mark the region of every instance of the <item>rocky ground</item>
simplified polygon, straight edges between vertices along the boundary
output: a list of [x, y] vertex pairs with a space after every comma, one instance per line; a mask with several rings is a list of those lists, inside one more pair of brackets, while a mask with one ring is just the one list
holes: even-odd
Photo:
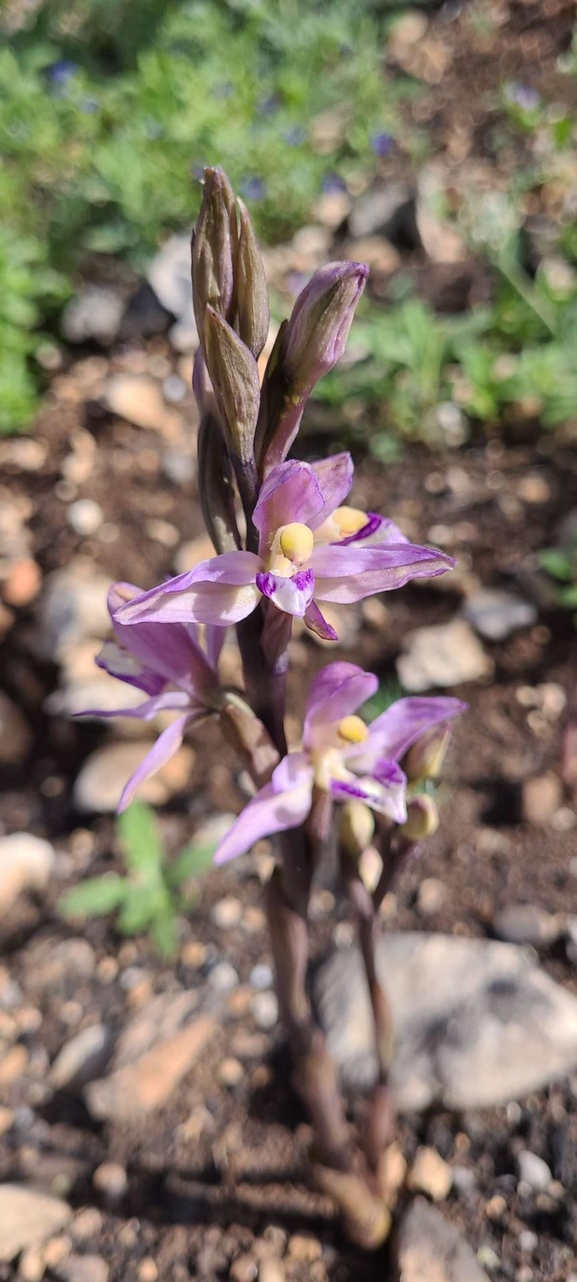
[[[261, 892], [272, 862], [269, 843], [196, 885], [196, 902], [181, 924], [175, 962], [161, 961], [147, 938], [121, 939], [109, 919], [66, 923], [58, 907], [63, 893], [85, 877], [122, 868], [114, 814], [121, 787], [151, 742], [146, 725], [72, 720], [84, 707], [116, 707], [125, 696], [92, 662], [108, 629], [104, 595], [110, 579], [122, 577], [146, 587], [208, 555], [197, 502], [194, 407], [189, 389], [195, 335], [188, 291], [187, 240], [175, 237], [139, 285], [122, 275], [80, 291], [65, 317], [66, 358], [47, 354], [47, 395], [33, 435], [0, 441], [0, 947], [0, 1278], [36, 1282], [217, 1282], [344, 1282], [393, 1278], [389, 1250], [369, 1257], [343, 1241], [329, 1203], [306, 1187], [307, 1122], [293, 1093], [274, 991]], [[569, 719], [575, 696], [575, 631], [539, 567], [538, 551], [559, 544], [577, 519], [577, 466], [566, 434], [541, 433], [530, 418], [507, 433], [476, 429], [467, 444], [449, 430], [437, 451], [406, 444], [400, 463], [384, 468], [359, 447], [354, 502], [389, 513], [412, 538], [442, 546], [458, 559], [454, 574], [337, 612], [342, 655], [413, 691], [447, 690], [469, 701], [470, 711], [456, 729], [441, 796], [442, 826], [383, 903], [383, 982], [390, 987], [398, 1031], [394, 1077], [399, 1109], [399, 1161], [407, 1161], [412, 1202], [397, 1241], [403, 1282], [576, 1281], [577, 1094], [577, 769]], [[371, 259], [375, 294], [401, 265], [438, 306], [466, 306], [483, 284], [477, 262], [462, 259], [462, 249], [400, 175], [394, 201], [325, 199], [314, 224], [266, 259], [279, 297], [334, 249]], [[349, 950], [354, 936], [349, 914], [327, 873], [312, 897], [313, 991], [356, 1118], [373, 1071], [362, 984]], [[246, 781], [212, 726], [187, 744], [148, 789], [170, 856], [190, 840], [217, 837], [246, 798]], [[456, 80], [462, 69], [458, 32], [442, 17], [418, 32], [394, 55], [432, 89], [419, 107], [459, 168]], [[514, 74], [516, 53], [532, 37], [547, 76], [547, 50], [567, 41], [570, 7], [553, 3], [549, 19], [529, 5], [512, 6], [499, 51], [501, 73]], [[298, 632], [291, 653], [289, 735], [296, 742], [307, 682], [327, 657], [327, 646]], [[303, 449], [312, 457], [350, 445], [350, 425], [329, 423], [316, 408]], [[418, 241], [396, 240], [392, 227], [399, 212], [417, 219]], [[222, 654], [228, 680], [241, 679], [233, 637]], [[480, 55], [473, 67], [479, 91], [491, 72], [491, 60]], [[470, 111], [469, 149], [477, 136], [476, 100]], [[461, 180], [469, 182], [465, 148]]]

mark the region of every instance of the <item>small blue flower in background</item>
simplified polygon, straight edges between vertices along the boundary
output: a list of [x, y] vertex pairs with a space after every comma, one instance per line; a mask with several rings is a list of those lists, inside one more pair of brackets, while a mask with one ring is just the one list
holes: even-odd
[[372, 150], [378, 157], [383, 158], [390, 154], [394, 146], [395, 142], [394, 137], [389, 133], [385, 131], [372, 135], [370, 142]]
[[302, 144], [306, 139], [306, 130], [299, 126], [293, 126], [293, 127], [283, 132], [282, 135], [283, 140], [290, 146], [297, 146]]
[[525, 111], [532, 111], [536, 109], [540, 102], [540, 96], [538, 92], [530, 87], [516, 82], [509, 82], [505, 88], [505, 96], [510, 103], [519, 107]]
[[68, 60], [60, 60], [46, 67], [46, 74], [52, 85], [59, 86], [66, 85], [71, 78], [75, 75], [78, 70], [78, 65]]
[[347, 192], [347, 185], [344, 179], [338, 173], [330, 172], [325, 175], [322, 181], [322, 192], [327, 195], [344, 192]]
[[251, 177], [243, 182], [241, 189], [244, 197], [248, 200], [257, 201], [264, 199], [266, 195], [266, 186], [262, 179], [255, 177]]
[[260, 105], [259, 110], [260, 114], [267, 116], [273, 115], [278, 111], [281, 104], [278, 95], [272, 94], [263, 99]]
[[67, 60], [59, 60], [45, 68], [45, 73], [50, 86], [51, 97], [67, 97], [69, 83], [75, 76], [79, 69], [77, 64]]

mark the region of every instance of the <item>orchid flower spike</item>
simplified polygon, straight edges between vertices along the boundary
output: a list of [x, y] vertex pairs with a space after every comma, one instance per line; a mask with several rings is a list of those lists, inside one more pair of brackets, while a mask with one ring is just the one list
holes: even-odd
[[143, 623], [128, 629], [115, 619], [119, 607], [139, 595], [139, 589], [128, 583], [117, 582], [109, 590], [108, 605], [114, 629], [114, 638], [106, 642], [96, 660], [97, 664], [111, 675], [141, 691], [148, 696], [141, 704], [115, 710], [87, 710], [80, 715], [94, 717], [122, 716], [148, 721], [161, 712], [178, 712], [178, 716], [161, 734], [124, 788], [118, 809], [122, 811], [128, 806], [138, 788], [173, 756], [181, 745], [186, 726], [199, 721], [217, 709], [220, 689], [216, 669], [225, 629], [208, 627], [205, 632], [206, 652], [202, 649], [195, 624], [181, 625], [168, 629], [156, 623]]
[[139, 622], [233, 624], [248, 616], [264, 597], [278, 610], [304, 619], [306, 625], [324, 639], [338, 640], [335, 630], [324, 618], [318, 603], [352, 603], [376, 593], [398, 588], [417, 577], [434, 577], [453, 567], [454, 561], [444, 553], [410, 543], [393, 522], [378, 515], [343, 505], [353, 482], [353, 466], [350, 454], [344, 453], [311, 465], [295, 459], [273, 468], [263, 484], [252, 518], [259, 535], [259, 552], [231, 551], [210, 559], [121, 606], [114, 617], [123, 625]]
[[304, 726], [303, 748], [284, 757], [274, 771], [271, 780], [247, 805], [218, 847], [214, 862], [223, 863], [245, 852], [260, 839], [297, 826], [304, 822], [310, 810], [314, 787], [326, 792], [336, 801], [345, 803], [355, 798], [400, 825], [407, 821], [407, 778], [399, 763], [412, 745], [434, 726], [446, 723], [464, 710], [466, 705], [452, 697], [409, 697], [398, 700], [368, 726], [357, 711], [377, 691], [377, 677], [350, 663], [337, 662], [327, 666], [314, 681], [310, 689]]

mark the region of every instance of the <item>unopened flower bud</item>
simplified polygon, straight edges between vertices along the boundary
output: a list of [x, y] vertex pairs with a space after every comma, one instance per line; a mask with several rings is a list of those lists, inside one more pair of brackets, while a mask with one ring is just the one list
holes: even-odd
[[430, 796], [423, 794], [412, 799], [407, 805], [407, 819], [400, 829], [403, 836], [412, 842], [418, 842], [434, 834], [438, 828], [439, 820], [437, 807], [435, 801]]
[[340, 841], [346, 853], [354, 859], [359, 859], [363, 853], [371, 843], [374, 834], [375, 824], [372, 812], [363, 802], [353, 799], [345, 804], [342, 808], [340, 823]]
[[219, 168], [207, 168], [204, 172], [203, 196], [192, 244], [192, 277], [194, 310], [199, 337], [203, 343], [206, 307], [210, 305], [223, 317], [228, 315], [233, 293], [233, 272], [231, 222], [234, 210], [234, 194], [224, 171]]
[[251, 218], [243, 202], [237, 200], [238, 224], [233, 220], [234, 281], [238, 331], [242, 340], [256, 358], [260, 355], [268, 336], [270, 315], [267, 286], [263, 263]]
[[288, 383], [297, 393], [310, 388], [325, 374], [330, 371], [343, 354], [356, 307], [365, 285], [368, 274], [367, 265], [351, 262], [333, 262], [319, 269], [313, 276], [297, 300], [289, 321], [282, 353], [283, 370]]
[[257, 445], [258, 464], [263, 475], [285, 459], [297, 434], [307, 400], [316, 382], [333, 367], [343, 354], [356, 306], [366, 283], [368, 268], [363, 264], [348, 262], [335, 262], [324, 266], [315, 273], [297, 300], [285, 329], [279, 334], [268, 364], [263, 387], [263, 407]]
[[205, 316], [205, 352], [208, 371], [232, 452], [244, 464], [251, 464], [254, 456], [254, 440], [260, 400], [260, 387], [256, 359], [225, 319], [209, 306]]
[[433, 727], [420, 738], [409, 750], [403, 763], [403, 768], [409, 781], [414, 783], [423, 781], [427, 779], [438, 779], [441, 773], [451, 733], [450, 729], [445, 723]]

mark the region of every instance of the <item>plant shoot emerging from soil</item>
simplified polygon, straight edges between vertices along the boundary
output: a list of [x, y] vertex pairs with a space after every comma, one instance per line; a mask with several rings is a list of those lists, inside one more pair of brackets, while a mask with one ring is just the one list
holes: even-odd
[[[191, 570], [143, 594], [131, 585], [115, 584], [109, 597], [114, 637], [98, 660], [107, 671], [142, 690], [147, 700], [123, 714], [149, 719], [159, 710], [177, 713], [124, 790], [122, 809], [145, 779], [177, 750], [186, 728], [216, 716], [258, 790], [218, 847], [215, 860], [222, 863], [248, 850], [260, 837], [276, 835], [276, 866], [265, 890], [280, 1006], [290, 1043], [296, 1084], [312, 1121], [315, 1136], [310, 1155], [311, 1178], [336, 1201], [352, 1239], [366, 1247], [377, 1247], [389, 1234], [397, 1190], [391, 1177], [394, 1118], [389, 1085], [392, 1033], [388, 1004], [376, 974], [377, 911], [400, 866], [439, 822], [429, 783], [440, 775], [451, 721], [465, 706], [453, 698], [400, 698], [368, 726], [359, 711], [377, 689], [377, 677], [348, 662], [330, 662], [310, 686], [300, 751], [287, 752], [284, 727], [286, 683], [293, 617], [330, 642], [339, 638], [322, 611], [325, 603], [347, 604], [450, 569], [454, 562], [446, 554], [410, 543], [388, 518], [348, 505], [354, 466], [346, 453], [311, 464], [286, 457], [294, 444], [307, 400], [317, 381], [340, 359], [368, 271], [364, 264], [332, 262], [315, 273], [279, 331], [260, 382], [258, 362], [268, 337], [269, 313], [264, 271], [250, 217], [220, 169], [207, 169], [192, 250], [192, 284], [200, 344], [195, 360], [194, 387], [200, 409], [199, 488], [204, 517], [217, 554]], [[356, 1143], [346, 1120], [336, 1075], [307, 995], [308, 904], [313, 878], [327, 847], [331, 848], [355, 915], [373, 1012], [379, 1073], [361, 1139]], [[226, 627], [235, 625], [245, 674], [243, 691], [228, 688], [219, 681], [218, 658]], [[380, 857], [380, 876], [372, 891], [363, 881], [363, 854], [371, 846]]]

